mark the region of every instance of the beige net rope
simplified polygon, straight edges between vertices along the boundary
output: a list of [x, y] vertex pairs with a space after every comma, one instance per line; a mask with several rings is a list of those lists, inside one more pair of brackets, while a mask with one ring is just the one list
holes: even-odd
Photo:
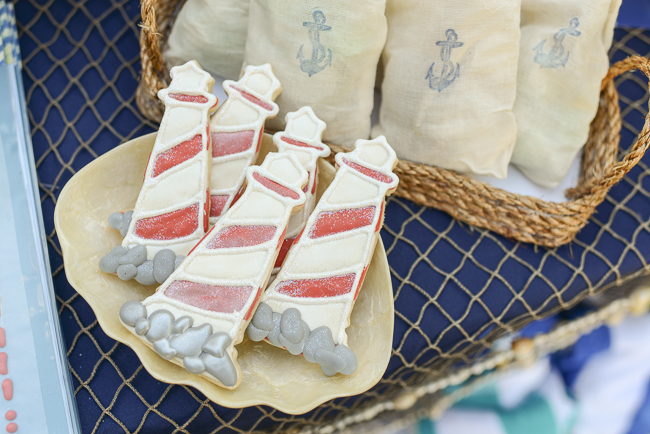
[[[85, 302], [66, 284], [59, 245], [50, 219], [59, 191], [68, 179], [85, 164], [116, 145], [155, 128], [137, 109], [135, 92], [139, 76], [140, 5], [132, 0], [101, 2], [62, 0], [20, 0], [16, 5], [25, 68], [24, 77], [49, 248], [60, 314], [67, 340], [69, 360], [85, 433], [113, 432], [140, 433], [156, 432], [193, 433], [200, 432], [284, 432], [290, 428], [333, 426], [353, 414], [359, 414], [415, 385], [445, 383], [452, 365], [474, 363], [496, 337], [515, 330], [530, 321], [571, 306], [581, 298], [646, 273], [650, 268], [639, 248], [641, 238], [650, 233], [650, 222], [639, 216], [630, 206], [634, 197], [650, 198], [650, 193], [641, 187], [650, 170], [643, 160], [636, 165], [640, 169], [622, 177], [620, 183], [628, 190], [624, 197], [605, 196], [605, 204], [616, 211], [603, 220], [598, 214], [591, 217], [593, 239], [588, 244], [578, 238], [572, 245], [578, 258], [594, 255], [608, 270], [594, 280], [555, 249], [545, 250], [535, 265], [521, 258], [520, 250], [533, 248], [509, 242], [487, 230], [473, 229], [453, 220], [432, 223], [428, 208], [418, 207], [401, 198], [391, 198], [388, 206], [392, 215], [402, 217], [386, 222], [385, 239], [394, 285], [397, 321], [403, 327], [394, 343], [393, 358], [395, 367], [377, 386], [362, 396], [330, 401], [307, 415], [290, 416], [267, 407], [229, 410], [212, 404], [192, 388], [158, 384], [137, 364], [125, 363], [136, 356], [128, 349], [105, 337]], [[627, 74], [614, 80], [617, 86], [630, 85], [644, 89], [645, 94], [631, 101], [622, 93], [622, 127], [629, 146], [641, 132], [638, 122], [631, 123], [625, 119], [646, 118], [648, 101], [647, 81], [638, 75]], [[632, 29], [613, 48], [613, 52], [649, 55], [650, 36]], [[459, 313], [450, 313], [441, 292], [451, 281], [467, 298]], [[534, 279], [542, 279], [550, 290], [543, 303], [531, 304], [524, 295]], [[510, 300], [497, 311], [490, 310], [490, 282], [498, 281]], [[462, 326], [477, 305], [488, 314], [483, 327], [469, 332]], [[624, 247], [615, 260], [599, 251], [597, 245], [605, 238], [616, 240]], [[444, 246], [461, 259], [449, 269], [430, 258]], [[634, 228], [626, 238], [612, 229], [614, 217], [623, 215], [634, 221]], [[569, 281], [558, 283], [542, 272], [550, 265], [571, 271]], [[422, 268], [444, 277], [439, 290], [432, 290], [422, 282]], [[504, 269], [515, 264], [527, 276], [525, 282], [509, 283], [503, 276]], [[435, 335], [427, 332], [426, 322], [434, 308], [446, 325]], [[471, 286], [460, 272], [470, 266], [486, 280], [477, 286]], [[488, 265], [477, 259], [482, 248], [489, 244], [496, 253], [494, 264]], [[633, 255], [639, 264], [631, 274], [622, 268], [623, 257]], [[595, 174], [585, 174], [587, 180], [603, 173], [608, 163], [601, 166], [591, 164]], [[414, 226], [427, 233], [427, 239], [412, 239], [411, 234]], [[411, 337], [416, 337], [425, 344], [412, 355]], [[515, 305], [521, 305], [523, 313], [513, 318], [506, 314]], [[614, 149], [607, 149], [605, 163], [619, 157]], [[416, 316], [399, 307], [408, 304], [419, 307]], [[459, 334], [454, 345], [443, 345], [453, 333]], [[461, 241], [455, 234], [461, 231], [468, 236]], [[409, 254], [406, 265], [399, 257]], [[181, 415], [175, 405], [185, 409]]]

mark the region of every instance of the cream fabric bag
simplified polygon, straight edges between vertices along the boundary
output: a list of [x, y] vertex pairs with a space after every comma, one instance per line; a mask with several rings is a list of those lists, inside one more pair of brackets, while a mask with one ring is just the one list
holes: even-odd
[[242, 68], [248, 24], [249, 0], [187, 0], [179, 12], [168, 39], [168, 43], [163, 55], [167, 64], [170, 68], [176, 65], [183, 64], [190, 60], [197, 60], [202, 67], [211, 73], [229, 79], [238, 79]]
[[556, 187], [568, 171], [573, 160], [587, 140], [590, 123], [597, 112], [601, 83], [608, 70], [609, 63], [608, 52], [613, 36], [613, 31], [621, 0], [522, 0], [522, 10], [521, 47], [517, 98], [514, 109], [518, 125], [518, 136], [512, 161], [529, 179], [544, 187]]
[[382, 58], [384, 69], [380, 123], [373, 128], [372, 136], [385, 135], [400, 158], [463, 172], [505, 177], [516, 137], [516, 123], [512, 111], [516, 93], [517, 64], [519, 52], [520, 0], [388, 0], [386, 14], [388, 21], [388, 39]]
[[368, 139], [370, 131], [370, 117], [373, 106], [373, 92], [378, 61], [386, 40], [385, 0], [251, 0], [248, 35], [245, 52], [245, 65], [271, 63], [275, 74], [283, 85], [283, 92], [276, 101], [280, 107], [280, 115], [266, 123], [268, 128], [279, 130], [284, 129], [285, 115], [306, 105], [311, 106], [317, 116], [328, 124], [323, 140], [351, 147], [357, 139]]

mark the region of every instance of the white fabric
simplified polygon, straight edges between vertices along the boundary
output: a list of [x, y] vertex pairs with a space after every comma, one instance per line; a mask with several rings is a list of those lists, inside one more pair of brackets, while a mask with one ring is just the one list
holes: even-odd
[[519, 62], [517, 97], [514, 110], [518, 127], [518, 136], [512, 160], [527, 177], [545, 187], [555, 187], [567, 172], [575, 156], [585, 143], [588, 136], [589, 126], [596, 113], [599, 102], [600, 85], [609, 67], [608, 50], [612, 41], [615, 21], [622, 0], [522, 0], [521, 47]]
[[560, 373], [553, 369], [544, 382], [540, 386], [538, 393], [548, 404], [551, 408], [556, 425], [556, 433], [561, 434], [568, 433], [573, 424], [573, 422], [576, 412], [576, 404], [567, 394], [564, 381]]
[[219, 75], [228, 79], [238, 79], [242, 67], [248, 24], [248, 18], [249, 0], [187, 0], [180, 10], [172, 28], [163, 57], [170, 68], [184, 63], [190, 60], [197, 60], [202, 67], [213, 75]]
[[370, 117], [373, 106], [373, 92], [378, 61], [386, 39], [385, 0], [356, 0], [352, 1], [330, 0], [315, 1], [311, 0], [252, 0], [250, 5], [249, 30], [245, 52], [245, 64], [257, 64], [270, 63], [283, 86], [283, 92], [276, 101], [280, 107], [280, 113], [276, 118], [267, 122], [267, 127], [276, 130], [283, 130], [286, 112], [295, 111], [305, 105], [311, 106], [317, 116], [328, 124], [323, 140], [351, 147], [355, 140], [368, 138], [370, 130]]
[[452, 408], [446, 411], [440, 419], [435, 422], [435, 434], [468, 434], [472, 433], [491, 434], [505, 434], [499, 415], [495, 412], [489, 411], [474, 410], [470, 411]]
[[498, 380], [495, 384], [496, 391], [500, 405], [505, 409], [512, 409], [518, 406], [534, 392], [542, 386], [551, 375], [550, 359], [546, 358], [527, 368], [513, 370], [502, 376]]
[[504, 179], [516, 139], [516, 122], [512, 111], [516, 95], [517, 67], [520, 34], [519, 30], [521, 0], [388, 0], [386, 10], [389, 32], [386, 46], [382, 58], [384, 69], [380, 123], [373, 128], [372, 136], [385, 135], [400, 158], [463, 172], [471, 172]]
[[564, 202], [567, 200], [565, 194], [566, 190], [577, 186], [580, 174], [581, 154], [580, 152], [574, 159], [569, 171], [558, 185], [554, 187], [543, 187], [535, 183], [528, 178], [514, 165], [510, 164], [508, 168], [508, 176], [504, 179], [498, 179], [493, 177], [482, 175], [475, 175], [474, 178], [491, 185], [509, 192], [526, 196], [536, 197], [551, 202]]
[[629, 318], [619, 326], [610, 328], [611, 344], [608, 350], [594, 356], [584, 367], [577, 378], [573, 388], [575, 397], [581, 406], [574, 430], [574, 434], [626, 434], [630, 426], [631, 422], [645, 396], [650, 378], [650, 315], [637, 318]]

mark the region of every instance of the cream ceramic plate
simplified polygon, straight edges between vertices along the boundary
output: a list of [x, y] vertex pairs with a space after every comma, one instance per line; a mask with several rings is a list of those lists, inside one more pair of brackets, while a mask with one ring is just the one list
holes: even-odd
[[[66, 274], [69, 282], [85, 299], [94, 311], [103, 330], [111, 337], [131, 347], [136, 353], [147, 370], [160, 381], [194, 386], [218, 405], [236, 408], [264, 404], [290, 414], [302, 414], [333, 398], [362, 393], [377, 383], [387, 368], [391, 352], [394, 318], [392, 289], [387, 258], [380, 239], [353, 311], [348, 333], [350, 348], [358, 355], [359, 367], [354, 375], [325, 377], [317, 364], [308, 363], [304, 358], [262, 342], [252, 342], [247, 338], [237, 347], [243, 375], [241, 385], [232, 391], [221, 388], [163, 359], [130, 332], [119, 321], [118, 312], [123, 303], [129, 300], [141, 300], [154, 292], [155, 286], [145, 287], [134, 281], [124, 282], [115, 276], [102, 273], [98, 267], [99, 259], [122, 241], [119, 233], [108, 226], [107, 217], [112, 211], [132, 209], [142, 184], [142, 178], [155, 137], [153, 133], [125, 143], [89, 164], [68, 182], [59, 197], [54, 218], [58, 237], [62, 247]], [[334, 168], [326, 162], [320, 162], [318, 198], [334, 177]], [[261, 151], [260, 161], [266, 153], [275, 150], [270, 135], [265, 135]]]

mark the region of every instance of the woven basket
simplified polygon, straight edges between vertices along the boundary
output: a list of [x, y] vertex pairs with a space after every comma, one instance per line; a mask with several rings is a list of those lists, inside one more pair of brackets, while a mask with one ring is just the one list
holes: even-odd
[[[475, 226], [489, 229], [506, 237], [547, 247], [557, 247], [571, 241], [603, 200], [612, 186], [637, 164], [650, 144], [650, 113], [646, 117], [644, 126], [636, 142], [621, 161], [617, 161], [621, 124], [618, 96], [614, 83], [615, 78], [627, 71], [639, 68], [650, 80], [650, 60], [639, 56], [632, 56], [612, 66], [601, 87], [601, 102], [596, 116], [591, 125], [589, 137], [584, 149], [578, 186], [567, 191], [568, 201], [557, 203], [511, 193], [449, 170], [401, 160], [395, 170], [400, 179], [396, 194], [417, 204], [442, 210], [457, 219]], [[157, 97], [157, 92], [169, 85], [169, 74], [162, 57], [161, 50], [167, 39], [183, 0], [142, 0], [142, 31], [140, 37], [142, 73], [136, 97], [139, 108], [146, 117], [158, 123], [162, 117], [163, 107]], [[334, 153], [347, 150], [341, 146], [329, 144]]]

